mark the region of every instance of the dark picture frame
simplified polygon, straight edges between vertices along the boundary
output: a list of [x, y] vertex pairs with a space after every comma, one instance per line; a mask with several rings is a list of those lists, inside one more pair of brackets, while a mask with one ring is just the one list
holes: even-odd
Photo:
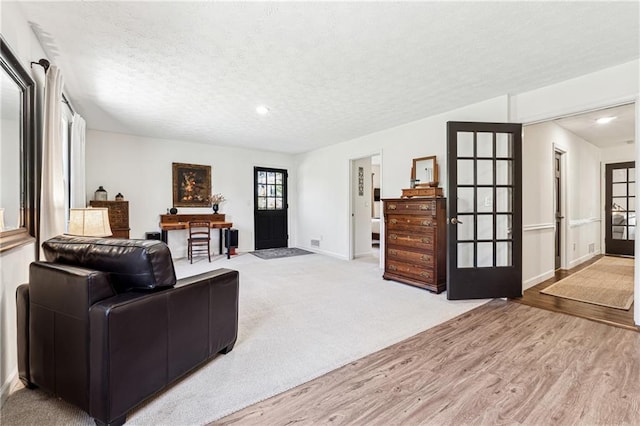
[[211, 166], [181, 163], [172, 163], [173, 199], [173, 207], [206, 207], [210, 206], [209, 196], [211, 195]]

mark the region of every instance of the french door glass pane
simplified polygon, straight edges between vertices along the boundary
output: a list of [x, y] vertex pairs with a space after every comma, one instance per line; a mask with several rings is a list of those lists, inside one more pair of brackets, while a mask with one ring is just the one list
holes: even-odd
[[283, 199], [281, 198], [277, 198], [275, 199], [276, 203], [275, 208], [279, 210], [283, 209]]
[[477, 246], [477, 265], [480, 269], [480, 267], [493, 267], [493, 243], [478, 243]]
[[275, 184], [275, 174], [277, 173], [271, 172], [267, 172], [267, 183], [270, 184]]
[[627, 209], [627, 198], [625, 197], [616, 197], [612, 198], [612, 210], [615, 211], [626, 211]]
[[477, 203], [476, 212], [493, 212], [493, 188], [479, 187], [477, 189]]
[[457, 243], [457, 264], [458, 268], [473, 268], [474, 264], [473, 260], [474, 256], [473, 252], [474, 250], [474, 243]]
[[457, 202], [457, 206], [458, 212], [464, 213], [467, 212], [474, 212], [474, 192], [473, 188], [460, 188], [459, 186], [457, 194], [458, 195]]
[[261, 210], [265, 210], [266, 208], [266, 198], [262, 197], [259, 197], [258, 200], [258, 209]]
[[503, 267], [508, 266], [512, 266], [512, 242], [496, 242], [496, 266], [499, 266]]
[[481, 132], [477, 132], [477, 157], [484, 157], [493, 158], [493, 133]]
[[474, 157], [474, 132], [457, 132], [457, 157]]
[[614, 197], [627, 196], [627, 184], [625, 183], [615, 183], [617, 184], [612, 184], [612, 196]]
[[635, 240], [635, 226], [629, 226], [628, 229], [629, 240]]
[[612, 182], [616, 183], [621, 182], [627, 182], [627, 169], [613, 169], [612, 172]]
[[512, 139], [512, 135], [507, 133], [496, 133], [496, 157], [508, 158], [512, 158], [513, 144]]
[[493, 185], [493, 160], [477, 160], [477, 185]]
[[474, 226], [473, 215], [458, 215], [458, 219], [462, 222], [457, 225], [457, 229], [458, 235], [457, 237], [459, 241], [466, 240], [474, 240]]
[[635, 181], [635, 168], [632, 168], [628, 169], [628, 180], [631, 181]]
[[493, 239], [493, 215], [477, 215], [477, 240], [488, 240]]
[[457, 181], [458, 185], [474, 185], [474, 160], [458, 160], [457, 163]]
[[258, 196], [262, 197], [266, 196], [266, 185], [264, 184], [259, 184], [258, 187]]
[[506, 215], [502, 214], [498, 214], [496, 217], [496, 239], [511, 239], [512, 220], [512, 216], [510, 214]]
[[283, 173], [277, 172], [275, 178], [275, 183], [278, 184], [282, 184], [283, 182]]
[[501, 187], [496, 189], [496, 210], [499, 212], [512, 212], [512, 188], [507, 188]]
[[513, 165], [511, 160], [496, 160], [496, 184], [501, 185], [512, 185], [513, 181]]
[[630, 182], [628, 188], [629, 196], [634, 196], [635, 194], [635, 182]]
[[262, 171], [259, 171], [258, 174], [258, 183], [266, 183], [266, 172]]

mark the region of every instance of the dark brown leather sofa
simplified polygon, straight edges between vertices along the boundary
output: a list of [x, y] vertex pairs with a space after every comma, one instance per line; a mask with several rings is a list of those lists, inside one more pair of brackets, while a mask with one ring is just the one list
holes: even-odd
[[237, 270], [221, 269], [177, 281], [168, 246], [159, 241], [106, 239], [60, 236], [42, 243], [47, 262], [35, 262], [30, 265], [30, 282], [17, 289], [19, 376], [26, 386], [40, 388], [81, 408], [94, 418], [97, 424], [119, 425], [124, 423], [128, 411], [186, 373], [221, 353], [229, 353], [237, 339], [239, 278]]

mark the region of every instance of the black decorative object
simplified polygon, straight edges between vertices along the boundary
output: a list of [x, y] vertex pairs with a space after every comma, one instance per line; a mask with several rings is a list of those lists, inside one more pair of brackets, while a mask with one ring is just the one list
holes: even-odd
[[177, 208], [173, 207], [169, 209], [169, 213], [172, 214], [177, 214], [177, 210], [178, 212]]
[[115, 196], [115, 200], [117, 201], [121, 201], [125, 199], [124, 198], [123, 194], [119, 193]]
[[216, 203], [215, 202], [212, 206], [214, 214], [217, 214], [219, 209], [219, 205]]

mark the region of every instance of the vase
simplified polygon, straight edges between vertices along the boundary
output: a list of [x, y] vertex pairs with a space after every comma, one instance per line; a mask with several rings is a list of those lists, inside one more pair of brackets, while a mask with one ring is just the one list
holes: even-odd
[[214, 214], [217, 214], [219, 209], [219, 205], [217, 204], [213, 204], [212, 206]]

